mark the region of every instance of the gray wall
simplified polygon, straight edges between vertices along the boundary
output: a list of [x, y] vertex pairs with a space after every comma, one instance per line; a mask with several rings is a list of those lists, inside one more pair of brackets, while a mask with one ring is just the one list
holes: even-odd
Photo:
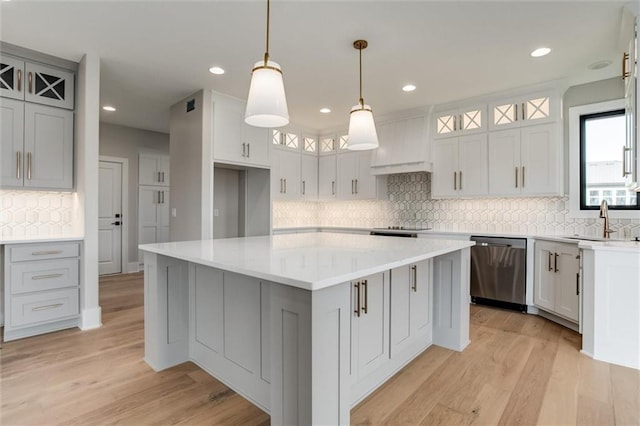
[[214, 170], [214, 213], [217, 209], [218, 216], [214, 216], [214, 238], [230, 238], [240, 236], [239, 229], [240, 199], [240, 193], [243, 192], [241, 185], [241, 177], [242, 171], [216, 167]]
[[[169, 154], [169, 134], [144, 130], [100, 122], [99, 155], [126, 158], [129, 164], [128, 183], [128, 212], [123, 212], [123, 220], [128, 220], [128, 258], [129, 263], [138, 262], [138, 227], [137, 223], [138, 211], [138, 155], [140, 151], [155, 151]], [[126, 270], [127, 265], [123, 265], [123, 270]]]
[[[563, 98], [564, 142], [564, 151], [565, 193], [568, 195], [569, 185], [569, 108], [571, 107], [619, 99], [624, 98], [624, 81], [619, 77], [612, 78], [570, 87], [565, 93]], [[572, 177], [575, 179], [580, 177]]]
[[[170, 217], [170, 241], [209, 239], [213, 237], [212, 229], [213, 225], [212, 207], [213, 203], [213, 166], [211, 148], [211, 129], [212, 105], [211, 92], [202, 90], [171, 106], [170, 133], [171, 180], [170, 184], [171, 196], [171, 208], [176, 208], [176, 217]], [[186, 111], [186, 103], [190, 100], [195, 100], [195, 109], [189, 112]]]

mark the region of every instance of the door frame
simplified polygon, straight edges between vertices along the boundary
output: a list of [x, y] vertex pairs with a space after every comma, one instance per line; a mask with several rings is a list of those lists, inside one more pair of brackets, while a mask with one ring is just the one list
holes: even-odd
[[[109, 162], [121, 164], [122, 175], [121, 184], [122, 186], [121, 191], [122, 219], [124, 219], [125, 211], [129, 216], [128, 195], [128, 181], [129, 161], [127, 158], [99, 155], [99, 162]], [[122, 220], [121, 249], [121, 273], [137, 272], [137, 267], [135, 271], [129, 271], [128, 252], [129, 221], [133, 218], [129, 218]]]

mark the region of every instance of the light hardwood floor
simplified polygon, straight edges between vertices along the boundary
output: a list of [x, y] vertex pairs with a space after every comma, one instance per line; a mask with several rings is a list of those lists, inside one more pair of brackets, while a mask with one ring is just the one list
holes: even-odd
[[[462, 353], [431, 347], [374, 393], [352, 410], [351, 424], [420, 424], [587, 425], [640, 425], [640, 372], [593, 360], [579, 353], [580, 336], [542, 318], [478, 306], [471, 306], [471, 345]], [[108, 277], [100, 279], [100, 301], [103, 312], [103, 328], [90, 331], [68, 330], [6, 343], [0, 349], [0, 425], [32, 425], [53, 424], [76, 425], [119, 424], [134, 425], [159, 424], [268, 424], [270, 417], [190, 362], [156, 374], [143, 362], [143, 294], [141, 273]]]

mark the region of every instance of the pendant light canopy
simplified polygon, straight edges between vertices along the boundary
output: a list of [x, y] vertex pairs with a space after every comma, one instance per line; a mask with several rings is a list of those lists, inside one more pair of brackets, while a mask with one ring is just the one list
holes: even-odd
[[245, 122], [250, 125], [258, 127], [280, 127], [289, 124], [289, 117], [283, 81], [283, 74], [279, 64], [269, 60], [269, 33], [270, 1], [267, 0], [266, 50], [262, 61], [257, 62], [253, 68], [245, 116]]
[[353, 44], [354, 48], [359, 50], [359, 70], [360, 92], [359, 103], [351, 108], [347, 147], [350, 150], [366, 150], [378, 148], [379, 144], [371, 107], [365, 104], [362, 95], [362, 50], [369, 46], [366, 40], [356, 40]]

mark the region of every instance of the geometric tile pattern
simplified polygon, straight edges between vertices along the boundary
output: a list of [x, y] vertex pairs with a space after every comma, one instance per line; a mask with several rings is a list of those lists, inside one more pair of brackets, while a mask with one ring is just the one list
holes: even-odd
[[0, 190], [0, 236], [5, 237], [36, 236], [43, 236], [65, 234], [71, 234], [73, 230], [74, 193], [10, 190]]
[[[388, 201], [371, 200], [361, 201], [301, 202], [273, 201], [273, 228], [316, 226], [372, 227], [394, 225], [430, 227], [437, 231], [476, 232], [535, 235], [571, 235], [600, 236], [602, 221], [597, 219], [579, 219], [569, 217], [569, 203], [567, 197], [507, 198], [489, 198], [462, 200], [432, 200], [430, 196], [430, 173], [421, 172], [390, 175], [388, 179]], [[640, 214], [638, 219], [610, 219], [610, 228], [616, 231], [614, 238], [631, 238], [640, 235]]]

